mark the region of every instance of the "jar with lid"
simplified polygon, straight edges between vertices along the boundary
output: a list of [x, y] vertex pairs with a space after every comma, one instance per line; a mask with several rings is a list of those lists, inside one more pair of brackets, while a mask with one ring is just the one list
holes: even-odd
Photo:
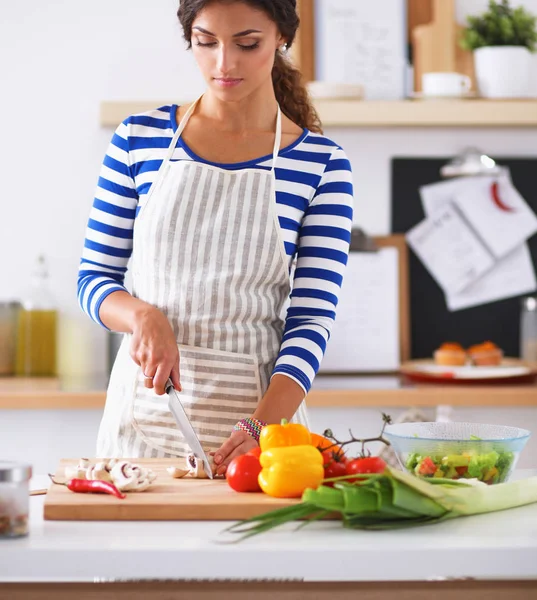
[[49, 290], [48, 275], [48, 270], [44, 256], [39, 256], [34, 270], [32, 274], [30, 286], [21, 299], [22, 308], [19, 312], [17, 333], [16, 376], [56, 376], [57, 311], [54, 300]]
[[537, 297], [530, 296], [522, 299], [520, 322], [520, 356], [524, 361], [537, 362]]
[[30, 465], [13, 462], [0, 461], [0, 538], [5, 537], [16, 537], [28, 535], [29, 499], [29, 482], [32, 475], [32, 470]]

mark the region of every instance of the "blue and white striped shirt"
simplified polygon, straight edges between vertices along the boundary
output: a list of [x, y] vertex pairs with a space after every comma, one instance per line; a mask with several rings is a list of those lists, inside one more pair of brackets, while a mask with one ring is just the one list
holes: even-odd
[[[334, 320], [342, 278], [348, 255], [353, 212], [353, 190], [350, 164], [343, 150], [334, 142], [322, 135], [306, 131], [292, 144], [280, 150], [275, 168], [277, 212], [289, 265], [296, 259], [290, 301], [280, 350], [273, 373], [282, 373], [294, 379], [307, 393], [318, 370]], [[81, 307], [93, 320], [105, 327], [99, 316], [99, 309], [104, 299], [114, 291], [125, 290], [124, 280], [132, 250], [134, 220], [145, 200], [177, 128], [175, 104], [129, 117], [116, 129], [103, 162], [88, 223], [78, 278], [78, 299]], [[229, 164], [211, 163], [196, 155], [180, 138], [171, 160], [194, 160], [228, 169], [257, 168], [271, 170], [272, 155], [245, 162]]]

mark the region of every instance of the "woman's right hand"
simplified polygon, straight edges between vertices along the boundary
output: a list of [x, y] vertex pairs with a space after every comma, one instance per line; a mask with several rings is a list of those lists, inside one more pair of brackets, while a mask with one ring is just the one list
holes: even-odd
[[176, 390], [181, 391], [179, 372], [179, 353], [174, 333], [166, 316], [157, 308], [152, 306], [140, 311], [135, 320], [130, 347], [130, 357], [140, 366], [145, 377], [150, 379], [145, 380], [146, 387], [153, 388], [158, 395], [164, 394], [167, 381], [170, 377]]

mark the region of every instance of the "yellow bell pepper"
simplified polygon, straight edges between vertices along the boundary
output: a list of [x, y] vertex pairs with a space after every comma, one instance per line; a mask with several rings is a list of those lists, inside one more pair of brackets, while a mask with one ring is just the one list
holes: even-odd
[[260, 456], [261, 470], [258, 479], [262, 491], [271, 496], [281, 498], [290, 498], [301, 497], [303, 492], [308, 488], [316, 489], [322, 482], [324, 478], [323, 456], [313, 445], [297, 445], [299, 446], [276, 447], [263, 451]]
[[262, 452], [274, 448], [289, 446], [309, 445], [312, 443], [311, 439], [311, 435], [308, 429], [304, 426], [300, 424], [289, 423], [284, 418], [280, 424], [273, 424], [263, 427], [259, 439], [259, 445]]

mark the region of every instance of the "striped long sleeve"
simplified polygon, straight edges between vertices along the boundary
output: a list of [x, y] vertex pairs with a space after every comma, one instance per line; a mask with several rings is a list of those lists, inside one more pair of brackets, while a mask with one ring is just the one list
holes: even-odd
[[343, 150], [337, 146], [331, 155], [313, 199], [306, 210], [299, 230], [297, 258], [291, 295], [281, 347], [273, 374], [282, 373], [294, 379], [307, 393], [319, 368], [336, 314], [336, 307], [349, 251], [353, 214], [353, 191], [351, 166]]
[[102, 165], [93, 203], [87, 225], [83, 250], [78, 273], [78, 300], [81, 307], [93, 320], [104, 326], [99, 316], [99, 310], [102, 303], [109, 294], [118, 290], [127, 291], [124, 285], [125, 274], [132, 251], [133, 228], [138, 200], [138, 194], [131, 172], [128, 144], [128, 126], [124, 121], [117, 129], [110, 143]]

